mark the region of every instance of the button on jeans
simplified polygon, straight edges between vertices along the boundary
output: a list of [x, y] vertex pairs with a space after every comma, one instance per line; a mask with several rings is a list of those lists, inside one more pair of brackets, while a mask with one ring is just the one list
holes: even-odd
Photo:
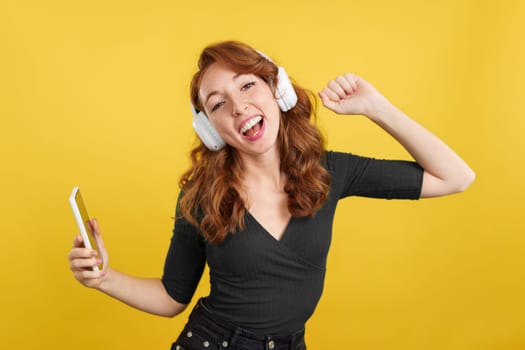
[[288, 336], [260, 336], [237, 326], [228, 321], [220, 319], [205, 307], [201, 299], [193, 310], [186, 325], [175, 343], [172, 344], [171, 350], [217, 350], [221, 349], [236, 350], [306, 350], [306, 346], [304, 340], [304, 329]]

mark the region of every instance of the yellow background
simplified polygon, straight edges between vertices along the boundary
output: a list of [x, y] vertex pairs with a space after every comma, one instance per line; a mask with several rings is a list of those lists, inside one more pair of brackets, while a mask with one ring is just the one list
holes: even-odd
[[[477, 180], [467, 192], [444, 198], [414, 202], [350, 198], [341, 203], [337, 213], [324, 295], [307, 326], [308, 349], [412, 350], [455, 349], [525, 349], [525, 240], [522, 220], [525, 114], [523, 91], [525, 52], [525, 1], [426, 1], [409, 0], [263, 1], [57, 1], [3, 0], [0, 6], [0, 85], [1, 213], [2, 253], [0, 344], [7, 349], [168, 349], [185, 322], [188, 312], [174, 319], [155, 317], [130, 308], [102, 294], [82, 287], [72, 277], [66, 257], [77, 229], [67, 199], [74, 184], [81, 187], [90, 213], [100, 219], [112, 267], [140, 276], [160, 276], [171, 232], [178, 178], [187, 165], [188, 152], [194, 139], [189, 108], [188, 86], [200, 50], [208, 43], [228, 39], [243, 40], [273, 57], [299, 83], [317, 92], [337, 74], [350, 71], [365, 77], [396, 104], [450, 144], [477, 172]], [[320, 108], [318, 119], [332, 149], [379, 157], [408, 158], [407, 153], [380, 129], [362, 117], [340, 117]], [[201, 296], [208, 291], [206, 275], [197, 292]]]

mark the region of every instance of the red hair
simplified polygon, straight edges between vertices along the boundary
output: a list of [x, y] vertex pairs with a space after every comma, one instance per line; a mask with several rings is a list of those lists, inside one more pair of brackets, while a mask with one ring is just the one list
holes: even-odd
[[[221, 243], [226, 235], [245, 228], [244, 219], [246, 213], [245, 194], [242, 184], [243, 165], [237, 151], [228, 145], [216, 152], [207, 148], [200, 142], [191, 152], [192, 165], [182, 176], [179, 182], [182, 193], [180, 204], [180, 211], [185, 219], [199, 228], [205, 238], [212, 243]], [[324, 153], [324, 140], [318, 128], [312, 123], [314, 98], [312, 93], [293, 84], [298, 97], [297, 105], [288, 112], [281, 112], [280, 126], [277, 140], [281, 157], [281, 170], [286, 176], [286, 183], [284, 189], [288, 196], [288, 208], [291, 214], [298, 217], [311, 216], [323, 205], [328, 195], [330, 183], [330, 177], [327, 171], [321, 164], [321, 158]], [[217, 62], [225, 65], [241, 74], [255, 74], [272, 87], [276, 86], [278, 67], [247, 45], [233, 41], [227, 41], [206, 47], [201, 54], [198, 64], [199, 71], [193, 76], [190, 89], [192, 103], [198, 110], [205, 110], [199, 100], [198, 95], [202, 77], [210, 65]]]

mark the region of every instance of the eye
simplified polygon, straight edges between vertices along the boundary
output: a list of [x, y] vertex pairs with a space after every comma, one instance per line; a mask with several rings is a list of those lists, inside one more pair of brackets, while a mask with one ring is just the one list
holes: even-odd
[[224, 101], [220, 101], [222, 102], [219, 102], [212, 106], [214, 107], [211, 108], [211, 112], [214, 112], [220, 108], [224, 103]]
[[241, 91], [244, 91], [249, 89], [255, 85], [257, 83], [254, 81], [244, 84], [241, 88]]

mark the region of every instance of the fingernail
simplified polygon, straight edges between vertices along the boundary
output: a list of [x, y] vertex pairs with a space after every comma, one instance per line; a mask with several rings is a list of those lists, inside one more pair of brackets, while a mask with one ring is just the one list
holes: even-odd
[[98, 253], [94, 250], [92, 250], [90, 254], [92, 256], [96, 256], [97, 254]]

